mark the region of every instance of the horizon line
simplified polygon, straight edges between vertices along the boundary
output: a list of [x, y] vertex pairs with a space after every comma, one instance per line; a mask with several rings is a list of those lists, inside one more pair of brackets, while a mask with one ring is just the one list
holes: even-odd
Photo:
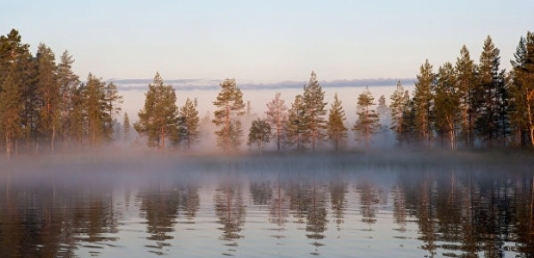
[[[412, 85], [416, 80], [416, 78], [372, 78], [370, 79], [345, 79], [328, 81], [324, 80], [319, 82], [323, 88], [363, 87], [366, 86], [370, 87], [383, 86], [396, 86], [399, 81], [404, 86]], [[216, 90], [220, 89], [219, 83], [220, 85], [221, 80], [209, 79], [172, 79], [163, 81], [166, 85], [170, 85], [176, 90], [188, 91], [189, 90]], [[300, 81], [289, 81], [265, 83], [251, 82], [237, 83], [240, 89], [245, 90], [264, 90], [287, 89], [291, 89], [302, 88], [308, 82], [304, 80]], [[146, 90], [153, 79], [109, 79], [105, 82], [114, 82], [120, 90], [132, 91], [139, 90]]]

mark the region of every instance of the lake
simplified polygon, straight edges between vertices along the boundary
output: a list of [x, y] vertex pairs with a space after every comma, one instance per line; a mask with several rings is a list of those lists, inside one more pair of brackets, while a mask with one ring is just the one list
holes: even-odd
[[249, 257], [463, 257], [530, 257], [534, 252], [534, 175], [531, 162], [505, 157], [506, 162], [479, 156], [444, 158], [440, 154], [430, 157], [424, 155], [391, 157], [359, 153], [285, 155], [233, 157], [202, 156], [178, 157], [174, 154], [161, 155], [149, 154], [111, 158], [105, 155], [67, 156], [22, 159], [5, 164], [0, 175], [0, 257], [153, 257], [157, 256], [214, 257], [226, 256]]

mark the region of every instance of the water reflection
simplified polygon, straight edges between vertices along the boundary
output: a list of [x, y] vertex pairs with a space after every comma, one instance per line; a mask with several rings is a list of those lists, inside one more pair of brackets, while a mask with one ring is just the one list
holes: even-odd
[[217, 188], [214, 200], [216, 215], [218, 218], [218, 222], [223, 226], [218, 228], [222, 233], [220, 239], [226, 241], [225, 245], [229, 247], [222, 255], [233, 256], [237, 249], [238, 245], [237, 239], [243, 237], [240, 233], [245, 222], [245, 207], [243, 201], [243, 193], [241, 184], [232, 180], [225, 180], [225, 182], [220, 183]]
[[136, 181], [104, 178], [92, 179], [52, 178], [29, 180], [25, 178], [0, 177], [0, 257], [116, 257], [118, 252], [127, 257], [140, 251], [150, 255], [195, 255], [199, 256], [236, 255], [268, 257], [281, 255], [294, 256], [314, 255], [327, 257], [344, 255], [369, 256], [387, 250], [389, 256], [501, 257], [506, 256], [530, 257], [534, 251], [534, 179], [531, 172], [510, 172], [471, 167], [442, 169], [401, 169], [370, 174], [354, 172], [325, 174], [296, 174], [270, 173], [254, 176], [246, 172], [212, 176], [194, 181], [184, 181], [178, 175], [160, 180]]

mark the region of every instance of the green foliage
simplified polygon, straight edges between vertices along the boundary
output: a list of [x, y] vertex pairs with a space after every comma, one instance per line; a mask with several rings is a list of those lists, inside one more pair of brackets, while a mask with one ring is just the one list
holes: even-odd
[[345, 146], [346, 142], [347, 134], [347, 128], [345, 125], [346, 120], [345, 113], [343, 109], [342, 102], [338, 98], [337, 92], [334, 96], [334, 101], [331, 105], [329, 112], [327, 127], [327, 134], [329, 141], [333, 144], [335, 152], [337, 151]]
[[380, 128], [379, 120], [379, 116], [375, 110], [371, 109], [371, 106], [375, 105], [374, 98], [368, 88], [368, 87], [359, 95], [357, 103], [357, 111], [358, 119], [354, 125], [352, 129], [356, 134], [356, 141], [363, 141], [366, 148], [369, 148], [370, 144], [370, 140], [371, 136], [375, 134]]
[[165, 85], [159, 73], [156, 73], [153, 82], [149, 84], [149, 88], [145, 96], [144, 108], [138, 112], [139, 120], [134, 124], [134, 128], [138, 133], [147, 137], [147, 143], [149, 147], [165, 148], [165, 140], [176, 140], [178, 121], [178, 108], [176, 105], [176, 97], [174, 89], [169, 85]]
[[199, 130], [199, 116], [195, 106], [193, 102], [188, 98], [187, 99], [183, 107], [181, 107], [179, 115], [178, 130], [179, 134], [178, 138], [180, 143], [183, 143], [189, 150], [192, 143], [197, 141], [200, 133]]
[[21, 131], [19, 113], [22, 107], [21, 98], [21, 92], [19, 91], [20, 85], [11, 71], [7, 75], [1, 85], [2, 90], [0, 92], [0, 130], [5, 141], [7, 155], [9, 160], [11, 156], [13, 144], [14, 140], [20, 135]]
[[316, 147], [323, 139], [325, 135], [326, 123], [324, 116], [326, 115], [326, 111], [325, 107], [328, 103], [324, 102], [324, 92], [321, 87], [317, 79], [315, 72], [312, 71], [308, 84], [304, 86], [304, 90], [303, 99], [306, 112], [305, 113], [307, 117], [307, 126], [306, 130], [309, 135], [312, 151], [315, 151]]
[[37, 93], [40, 99], [39, 108], [39, 130], [44, 138], [50, 140], [50, 147], [53, 152], [56, 134], [60, 125], [60, 102], [61, 104], [60, 87], [57, 75], [57, 67], [55, 63], [55, 56], [51, 49], [42, 43], [38, 46], [37, 57]]
[[280, 98], [281, 94], [276, 92], [274, 99], [267, 103], [267, 109], [265, 113], [267, 122], [270, 124], [271, 129], [273, 129], [273, 135], [275, 139], [277, 147], [277, 151], [281, 151], [281, 146], [283, 142], [283, 135], [284, 137], [283, 127], [287, 120], [287, 107], [284, 100]]
[[214, 118], [211, 122], [221, 129], [218, 129], [215, 133], [217, 137], [217, 145], [222, 149], [226, 151], [231, 150], [235, 151], [238, 150], [241, 144], [241, 138], [243, 135], [241, 124], [239, 118], [245, 114], [245, 105], [243, 101], [243, 96], [234, 79], [227, 79], [220, 84], [221, 90], [218, 95], [216, 101], [213, 102], [217, 109], [214, 113]]
[[270, 124], [265, 120], [258, 118], [252, 122], [251, 126], [249, 130], [248, 141], [248, 145], [251, 146], [256, 143], [259, 150], [261, 154], [262, 152], [265, 144], [269, 143], [271, 138], [270, 138], [272, 133]]
[[479, 115], [475, 123], [475, 131], [487, 145], [488, 147], [492, 147], [495, 141], [499, 141], [505, 144], [505, 138], [509, 133], [509, 129], [508, 125], [509, 121], [508, 99], [508, 90], [504, 70], [500, 72], [500, 50], [494, 46], [491, 37], [488, 36], [484, 43], [483, 51], [480, 57], [479, 72], [479, 84], [477, 96], [479, 101], [477, 110]]
[[528, 31], [526, 37], [521, 37], [514, 55], [515, 59], [511, 61], [513, 68], [513, 83], [511, 84], [510, 91], [512, 102], [511, 120], [513, 129], [515, 133], [519, 138], [520, 144], [523, 146], [529, 145], [534, 148], [534, 33]]
[[477, 102], [475, 97], [477, 80], [476, 75], [476, 66], [470, 56], [470, 54], [465, 44], [460, 51], [460, 57], [457, 59], [455, 67], [456, 75], [456, 81], [460, 100], [461, 118], [461, 130], [459, 136], [463, 141], [465, 146], [471, 148], [474, 146], [474, 141], [475, 137], [474, 132], [474, 122], [477, 115], [476, 110]]
[[310, 142], [307, 132], [309, 118], [306, 112], [306, 107], [302, 95], [297, 95], [288, 113], [288, 117], [287, 121], [285, 125], [285, 140], [284, 145], [289, 148], [296, 146], [296, 151], [302, 151], [306, 149], [306, 145]]
[[405, 91], [400, 81], [398, 81], [396, 88], [394, 92], [390, 97], [391, 101], [390, 107], [391, 113], [391, 125], [390, 129], [395, 133], [399, 145], [403, 144], [402, 138], [405, 128], [403, 127], [404, 119], [404, 114], [406, 110], [407, 106], [409, 102], [409, 95], [408, 91]]
[[439, 68], [435, 90], [435, 103], [434, 107], [435, 121], [435, 127], [437, 132], [441, 137], [441, 139], [447, 137], [449, 146], [452, 150], [456, 150], [456, 137], [461, 117], [460, 100], [460, 93], [456, 79], [456, 73], [451, 63], [447, 62], [443, 66]]
[[433, 92], [435, 85], [435, 75], [432, 71], [432, 66], [427, 59], [424, 64], [420, 68], [420, 73], [417, 77], [417, 82], [415, 83], [414, 98], [414, 103], [416, 132], [419, 137], [419, 141], [426, 144], [428, 148], [433, 137], [433, 127], [432, 123], [433, 119], [433, 113], [432, 113], [434, 102], [434, 97]]
[[57, 69], [57, 78], [59, 86], [60, 102], [59, 101], [60, 117], [60, 131], [61, 131], [64, 144], [65, 147], [68, 142], [72, 141], [75, 137], [74, 131], [75, 125], [74, 126], [75, 121], [73, 116], [75, 108], [74, 104], [75, 94], [80, 83], [79, 78], [72, 70], [72, 65], [74, 61], [68, 51], [64, 51], [60, 59], [60, 62]]

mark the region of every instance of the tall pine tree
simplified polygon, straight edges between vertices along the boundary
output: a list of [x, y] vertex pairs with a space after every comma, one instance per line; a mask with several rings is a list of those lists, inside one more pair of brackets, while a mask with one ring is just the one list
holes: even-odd
[[61, 98], [60, 91], [60, 87], [57, 75], [57, 68], [55, 62], [55, 56], [51, 49], [42, 43], [38, 46], [37, 57], [38, 68], [37, 81], [37, 92], [40, 97], [39, 110], [39, 127], [41, 134], [46, 140], [50, 142], [50, 149], [54, 151], [55, 140], [60, 127]]
[[303, 98], [307, 116], [308, 123], [306, 128], [308, 132], [311, 145], [312, 151], [315, 151], [317, 147], [323, 139], [325, 135], [326, 123], [324, 116], [326, 115], [326, 111], [325, 107], [328, 103], [324, 102], [324, 92], [321, 87], [317, 79], [316, 73], [312, 71], [308, 84], [304, 87], [304, 91]]
[[401, 137], [405, 129], [403, 128], [404, 112], [409, 101], [409, 93], [405, 91], [400, 81], [398, 81], [396, 88], [394, 92], [390, 97], [391, 103], [390, 102], [391, 118], [391, 126], [390, 128], [395, 134], [399, 145], [402, 146], [403, 142]]
[[456, 73], [456, 80], [458, 89], [458, 93], [460, 96], [460, 101], [459, 105], [461, 112], [461, 123], [460, 138], [463, 140], [465, 147], [470, 148], [474, 147], [475, 134], [474, 133], [474, 125], [477, 115], [476, 110], [477, 106], [476, 91], [477, 78], [476, 77], [476, 66], [470, 56], [470, 54], [465, 44], [460, 51], [460, 57], [457, 59], [455, 67]]
[[135, 130], [140, 134], [147, 137], [147, 143], [149, 147], [165, 148], [165, 141], [176, 139], [178, 120], [178, 108], [176, 105], [176, 97], [175, 90], [169, 85], [165, 85], [164, 82], [159, 73], [156, 73], [153, 82], [149, 86], [148, 92], [145, 95], [145, 99], [144, 108], [138, 112], [139, 119], [134, 125]]
[[507, 98], [508, 92], [506, 82], [504, 76], [504, 71], [500, 71], [500, 50], [495, 47], [489, 35], [484, 42], [483, 51], [480, 57], [479, 72], [479, 83], [478, 87], [479, 102], [477, 111], [479, 115], [475, 123], [475, 129], [478, 134], [486, 145], [491, 148], [496, 141], [500, 141], [504, 144], [506, 139], [505, 138], [508, 134], [509, 127], [508, 107]]
[[191, 147], [191, 145], [197, 141], [200, 133], [199, 130], [199, 116], [195, 106], [193, 102], [188, 97], [184, 105], [184, 106], [180, 108], [179, 120], [178, 127], [179, 137], [179, 141], [185, 145], [189, 150]]
[[287, 147], [291, 147], [295, 146], [297, 151], [304, 151], [306, 148], [306, 146], [309, 142], [309, 138], [307, 133], [308, 123], [308, 117], [306, 111], [306, 107], [302, 95], [297, 95], [291, 107], [288, 112], [288, 117], [287, 121], [285, 125], [285, 144]]
[[359, 95], [357, 103], [357, 112], [358, 118], [354, 125], [352, 129], [356, 134], [356, 140], [364, 143], [365, 148], [370, 148], [370, 141], [372, 136], [379, 130], [380, 126], [379, 121], [379, 117], [376, 111], [371, 106], [375, 105], [373, 96], [367, 86], [366, 89]]
[[269, 123], [275, 139], [277, 147], [277, 151], [281, 151], [281, 146], [283, 142], [283, 134], [284, 136], [283, 127], [286, 122], [287, 118], [287, 107], [284, 100], [280, 97], [282, 93], [276, 93], [274, 99], [267, 103], [267, 109], [265, 113], [267, 122]]
[[334, 101], [331, 105], [329, 112], [327, 127], [327, 135], [329, 140], [332, 144], [334, 146], [334, 150], [337, 151], [344, 147], [346, 143], [347, 135], [347, 128], [345, 125], [346, 120], [345, 113], [343, 109], [342, 102], [338, 98], [337, 92], [334, 96]]
[[217, 145], [225, 151], [230, 150], [236, 151], [240, 147], [243, 135], [243, 131], [240, 119], [245, 113], [245, 105], [243, 101], [243, 95], [241, 91], [238, 87], [234, 79], [227, 79], [220, 84], [221, 90], [218, 95], [216, 101], [213, 102], [217, 109], [214, 113], [214, 119], [211, 121], [220, 129], [215, 132], [217, 139]]
[[427, 59], [424, 64], [420, 68], [420, 73], [417, 77], [417, 81], [415, 84], [415, 88], [413, 96], [414, 100], [415, 121], [416, 129], [415, 127], [420, 142], [429, 147], [433, 138], [433, 113], [432, 113], [434, 102], [434, 97], [433, 93], [435, 84], [435, 75], [432, 71], [432, 66]]
[[62, 135], [64, 149], [70, 141], [75, 138], [73, 129], [75, 128], [74, 113], [75, 108], [74, 103], [77, 89], [80, 84], [79, 78], [72, 70], [72, 65], [74, 60], [68, 51], [64, 51], [60, 59], [60, 62], [57, 68], [57, 77], [61, 101], [59, 102], [60, 116], [60, 131]]
[[461, 120], [461, 111], [460, 106], [461, 96], [458, 88], [455, 71], [451, 63], [448, 62], [438, 69], [437, 80], [435, 90], [435, 103], [434, 107], [435, 121], [435, 127], [442, 142], [446, 137], [449, 148], [452, 150], [456, 150], [456, 138], [459, 124]]

